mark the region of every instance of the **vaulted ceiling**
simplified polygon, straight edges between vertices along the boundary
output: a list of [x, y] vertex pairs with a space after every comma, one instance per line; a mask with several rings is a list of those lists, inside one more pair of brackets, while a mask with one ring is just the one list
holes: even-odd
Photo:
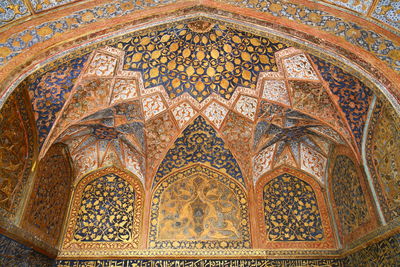
[[[164, 199], [159, 191], [169, 183], [186, 177], [179, 187], [205, 188], [205, 176], [215, 177], [214, 186], [224, 192], [225, 176], [232, 178], [231, 189], [238, 193], [242, 222], [224, 218], [234, 225], [228, 234], [245, 238], [234, 249], [308, 249], [304, 254], [319, 250], [318, 255], [329, 255], [328, 250], [354, 248], [368, 232], [369, 241], [381, 235], [380, 229], [398, 229], [399, 160], [392, 156], [400, 149], [398, 134], [400, 84], [399, 7], [396, 1], [155, 1], [70, 1], [8, 0], [0, 3], [0, 94], [2, 141], [0, 177], [0, 212], [5, 216], [0, 226], [15, 234], [17, 228], [25, 231], [22, 239], [53, 255], [65, 250], [64, 257], [79, 254], [71, 231], [82, 219], [77, 214], [90, 207], [78, 208], [78, 194], [82, 194], [82, 203], [89, 203], [90, 186], [95, 185], [97, 172], [106, 175], [109, 169], [117, 176], [102, 176], [103, 183], [110, 187], [114, 180], [137, 193], [144, 211], [135, 222], [144, 229], [130, 249], [174, 248], [174, 243], [160, 243], [151, 233], [161, 225], [153, 223], [158, 206]], [[291, 183], [310, 199], [305, 206], [318, 219], [319, 231], [307, 234], [294, 231], [294, 235], [278, 233], [275, 215], [259, 215], [258, 202], [275, 207], [273, 202], [258, 197], [268, 195], [279, 202], [278, 191], [293, 195]], [[178, 247], [207, 249], [208, 243], [189, 243], [193, 236], [218, 236], [201, 228], [198, 232], [186, 235]], [[52, 218], [44, 211], [49, 204], [59, 212]], [[165, 206], [160, 220], [170, 221]], [[165, 190], [173, 200], [176, 189], [171, 188]], [[232, 234], [236, 225], [242, 225], [241, 233]], [[196, 200], [192, 205], [199, 209], [205, 205]], [[246, 222], [247, 213], [258, 222]], [[264, 235], [269, 226], [277, 233]], [[57, 165], [65, 172], [58, 178]], [[140, 182], [131, 182], [129, 175], [137, 177]], [[87, 227], [82, 220], [82, 238]], [[286, 241], [305, 241], [297, 245]], [[282, 244], [270, 239], [279, 237]], [[33, 235], [39, 236], [40, 241], [34, 241]], [[30, 215], [29, 210], [35, 210], [35, 216]], [[286, 213], [294, 206], [288, 204]], [[194, 225], [202, 225], [194, 219]]]
[[[142, 179], [151, 179], [167, 150], [179, 135], [196, 117], [203, 116], [215, 130], [217, 135], [222, 137], [247, 171], [251, 169], [249, 163], [256, 154], [254, 169], [269, 153], [271, 162], [263, 165], [263, 173], [279, 163], [290, 164], [310, 172], [323, 182], [331, 144], [347, 145], [360, 160], [360, 146], [368, 108], [372, 100], [373, 92], [358, 79], [338, 68], [335, 80], [323, 78], [334, 66], [323, 60], [276, 40], [223, 25], [215, 21], [196, 20], [148, 31], [122, 36], [119, 41], [98, 50], [90, 56], [84, 55], [65, 63], [30, 82], [29, 91], [39, 133], [40, 157], [44, 155], [52, 143], [60, 141], [68, 144], [76, 168], [77, 178], [94, 169], [112, 164], [125, 166]], [[311, 166], [311, 158], [319, 159], [317, 166]], [[332, 91], [328, 84], [334, 82], [338, 85]], [[354, 106], [359, 113], [349, 111]]]

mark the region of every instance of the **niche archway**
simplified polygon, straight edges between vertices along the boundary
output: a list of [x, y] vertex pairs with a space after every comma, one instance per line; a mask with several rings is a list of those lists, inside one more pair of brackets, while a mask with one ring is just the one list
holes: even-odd
[[226, 248], [235, 249], [250, 248], [250, 232], [247, 196], [242, 186], [235, 180], [226, 174], [200, 164], [196, 164], [189, 167], [178, 170], [160, 181], [153, 192], [150, 219], [149, 247], [153, 249], [211, 249]]
[[306, 173], [287, 166], [282, 166], [262, 176], [258, 181], [255, 188], [256, 196], [258, 231], [261, 242], [259, 245], [263, 248], [276, 249], [282, 248], [317, 249], [322, 249], [335, 248], [336, 246], [323, 190], [318, 182], [312, 177]]
[[84, 177], [78, 184], [73, 194], [73, 198], [68, 218], [68, 224], [64, 238], [63, 247], [64, 250], [80, 250], [137, 249], [141, 242], [141, 234], [143, 211], [143, 187], [138, 178], [114, 166], [98, 170]]

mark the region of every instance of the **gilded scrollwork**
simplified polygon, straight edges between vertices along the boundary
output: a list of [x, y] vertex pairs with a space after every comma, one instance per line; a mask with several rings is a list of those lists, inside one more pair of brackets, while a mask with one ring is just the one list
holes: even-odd
[[23, 226], [30, 231], [34, 233], [47, 242], [56, 247], [61, 234], [62, 227], [64, 222], [70, 196], [73, 179], [73, 171], [71, 166], [70, 159], [66, 145], [58, 143], [52, 146], [44, 157], [39, 163], [38, 169], [30, 198], [24, 215]]
[[363, 173], [357, 165], [357, 162], [346, 147], [337, 146], [331, 156], [332, 161], [329, 168], [329, 189], [335, 218], [337, 222], [339, 235], [343, 243], [347, 244], [373, 230], [377, 225], [375, 213]]
[[33, 127], [31, 123], [33, 119], [28, 106], [26, 90], [20, 87], [11, 95], [2, 108], [0, 114], [0, 213], [7, 216], [14, 215], [21, 199], [25, 183], [30, 173], [33, 162], [35, 138]]
[[368, 131], [367, 145], [366, 149], [367, 155], [367, 163], [371, 173], [375, 189], [377, 193], [384, 216], [387, 221], [397, 218], [400, 214], [400, 157], [398, 156], [400, 153], [400, 117], [390, 105], [384, 105], [380, 101], [376, 104]]
[[282, 166], [264, 175], [257, 182], [256, 187], [257, 213], [257, 220], [262, 247], [269, 248], [333, 248], [336, 246], [334, 240], [324, 196], [320, 186], [316, 180], [302, 172], [287, 166]]
[[146, 88], [163, 85], [171, 98], [175, 98], [187, 92], [200, 103], [214, 92], [229, 101], [237, 86], [255, 88], [258, 74], [264, 71], [278, 71], [273, 53], [288, 46], [275, 40], [236, 30], [224, 25], [201, 20], [196, 22], [187, 23], [161, 29], [157, 29], [144, 34], [132, 36], [116, 43], [115, 47], [127, 51], [124, 63], [124, 69], [143, 72], [144, 84]]
[[209, 249], [218, 248], [229, 249], [250, 248], [250, 240], [247, 198], [241, 186], [228, 176], [201, 165], [196, 164], [186, 169], [175, 172], [160, 183], [153, 194], [152, 203], [149, 241], [150, 248], [157, 249]]
[[133, 249], [138, 248], [141, 236], [140, 233], [142, 218], [143, 200], [143, 188], [138, 178], [134, 177], [115, 167], [108, 167], [88, 175], [81, 180], [75, 191], [73, 199], [72, 208], [69, 217], [69, 222], [64, 242], [63, 248], [68, 250], [85, 249]]
[[263, 190], [264, 206], [264, 215], [266, 226], [268, 240], [273, 241], [318, 241], [323, 240], [324, 236], [321, 219], [317, 202], [314, 191], [310, 185], [298, 178], [289, 174], [283, 174], [270, 181], [265, 185]]

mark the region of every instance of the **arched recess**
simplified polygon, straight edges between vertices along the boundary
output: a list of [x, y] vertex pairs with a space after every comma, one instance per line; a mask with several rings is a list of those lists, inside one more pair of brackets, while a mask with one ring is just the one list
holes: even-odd
[[116, 167], [113, 166], [98, 170], [84, 177], [78, 184], [74, 192], [68, 218], [68, 223], [64, 237], [62, 251], [95, 250], [137, 249], [141, 243], [141, 230], [142, 226], [144, 189], [138, 178]]
[[337, 146], [331, 156], [331, 160], [329, 168], [329, 175], [328, 180], [329, 192], [334, 214], [338, 227], [339, 236], [344, 246], [370, 232], [377, 227], [377, 218], [375, 214], [374, 205], [371, 200], [368, 188], [365, 181], [364, 176], [353, 155], [345, 146]]
[[238, 249], [251, 248], [250, 227], [247, 196], [243, 187], [234, 179], [227, 174], [201, 164], [194, 164], [188, 167], [180, 169], [167, 176], [158, 183], [153, 192], [150, 215], [149, 248], [154, 249]]
[[264, 175], [257, 182], [255, 190], [256, 194], [257, 217], [259, 240], [259, 246], [263, 248], [274, 249], [331, 249], [336, 248], [336, 244], [326, 203], [324, 191], [316, 179], [302, 171], [284, 165]]
[[70, 157], [67, 146], [61, 143], [57, 143], [52, 145], [44, 157], [39, 163], [34, 182], [28, 203], [24, 211], [24, 215], [22, 223], [23, 227], [53, 246], [57, 247], [59, 243], [71, 193], [73, 181], [73, 170]]
[[168, 151], [159, 166], [152, 183], [152, 188], [154, 188], [161, 180], [172, 172], [195, 163], [201, 163], [223, 171], [244, 186], [246, 185], [246, 181], [238, 162], [217, 132], [202, 116], [199, 116], [190, 123], [178, 137]]
[[393, 107], [387, 103], [381, 101], [377, 101], [372, 114], [367, 133], [365, 150], [366, 154], [366, 161], [371, 177], [372, 183], [376, 192], [376, 197], [379, 202], [383, 215], [387, 223], [398, 220], [400, 213], [400, 159], [399, 155], [400, 151], [400, 117]]
[[[36, 140], [36, 131], [34, 125], [34, 118], [30, 107], [28, 94], [25, 87], [20, 86], [12, 93], [0, 110], [0, 217], [12, 220], [19, 216], [22, 210], [24, 200], [28, 191], [27, 185], [30, 184], [30, 180], [37, 155]], [[8, 222], [4, 223], [0, 218], [0, 224], [7, 228]]]

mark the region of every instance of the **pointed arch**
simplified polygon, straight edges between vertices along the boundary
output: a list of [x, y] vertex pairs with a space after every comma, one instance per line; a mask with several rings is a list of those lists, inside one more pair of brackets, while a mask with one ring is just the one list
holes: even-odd
[[225, 144], [222, 138], [218, 136], [216, 130], [210, 125], [206, 121], [202, 116], [199, 116], [190, 124], [186, 128], [175, 141], [173, 146], [169, 150], [160, 165], [155, 176], [152, 184], [154, 188], [162, 179], [164, 177], [173, 171], [184, 167], [194, 163], [201, 163], [206, 164], [212, 167], [225, 172], [244, 186], [245, 184], [244, 178], [241, 170], [235, 158]]
[[211, 167], [198, 163], [177, 170], [161, 180], [154, 190], [152, 197], [150, 216], [149, 247], [155, 249], [213, 249], [217, 248], [224, 249], [237, 249], [250, 248], [250, 227], [247, 196], [243, 187], [236, 179]]
[[353, 154], [344, 146], [337, 146], [332, 154], [329, 169], [328, 184], [331, 203], [336, 221], [338, 225], [339, 235], [343, 243], [347, 244], [361, 237], [370, 232], [378, 226], [377, 218], [364, 176], [357, 164]]
[[24, 213], [21, 225], [30, 231], [53, 246], [57, 246], [62, 232], [63, 225], [65, 222], [69, 200], [71, 195], [73, 180], [73, 171], [70, 154], [66, 145], [62, 143], [57, 143], [52, 145], [42, 160], [39, 161], [32, 188]]
[[367, 132], [365, 146], [366, 164], [371, 176], [371, 184], [376, 192], [376, 197], [386, 222], [390, 222], [396, 220], [400, 213], [400, 177], [399, 173], [400, 167], [400, 157], [398, 156], [400, 151], [400, 140], [399, 136], [400, 130], [400, 117], [398, 112], [389, 103], [385, 103], [381, 99], [377, 101], [372, 113]]
[[[325, 198], [322, 187], [314, 178], [304, 172], [300, 171], [288, 166], [282, 166], [274, 170], [265, 174], [257, 182], [255, 190], [256, 192], [256, 201], [258, 229], [261, 242], [260, 246], [264, 248], [273, 249], [287, 248], [328, 249], [336, 248], [335, 242]], [[295, 193], [289, 191], [294, 189]], [[282, 221], [286, 224], [281, 225]]]
[[78, 184], [74, 191], [69, 215], [68, 222], [63, 244], [63, 250], [70, 251], [112, 249], [134, 249], [138, 248], [141, 242], [141, 232], [143, 216], [144, 190], [139, 178], [119, 168], [113, 166], [98, 170], [84, 177]]

